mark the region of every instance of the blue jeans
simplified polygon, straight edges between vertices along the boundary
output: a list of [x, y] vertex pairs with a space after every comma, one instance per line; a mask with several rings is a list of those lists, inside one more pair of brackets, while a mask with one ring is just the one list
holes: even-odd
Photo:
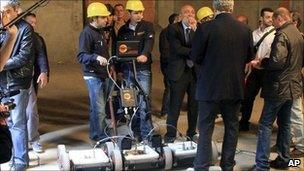
[[270, 140], [272, 132], [272, 125], [277, 117], [278, 130], [276, 143], [277, 147], [278, 158], [284, 162], [288, 162], [290, 158], [289, 154], [290, 142], [290, 118], [291, 112], [292, 100], [273, 100], [265, 99], [262, 114], [259, 121], [258, 138], [257, 147], [256, 162], [256, 166], [258, 170], [269, 170], [270, 143]]
[[29, 163], [28, 148], [27, 121], [26, 112], [26, 108], [28, 104], [29, 96], [29, 89], [21, 89], [19, 94], [12, 97], [13, 100], [14, 98], [14, 102], [16, 105], [15, 109], [11, 111], [10, 116], [8, 119], [8, 125], [12, 136], [13, 144], [13, 163], [16, 164], [27, 166]]
[[[137, 111], [132, 123], [133, 126], [132, 129], [135, 133], [135, 135], [140, 134], [141, 138], [145, 139], [152, 128], [151, 118], [150, 117], [147, 110], [147, 103], [145, 100], [143, 95], [138, 96], [138, 111]], [[150, 95], [151, 85], [151, 71], [147, 70], [139, 70], [141, 71], [137, 71], [137, 78], [139, 82], [146, 94]], [[124, 70], [124, 78], [128, 87], [130, 85], [135, 83], [133, 71], [129, 69], [125, 69], [127, 70]]]
[[302, 101], [302, 97], [300, 97], [298, 98], [293, 100], [293, 104], [291, 110], [291, 134], [292, 140], [295, 145], [295, 148], [300, 151], [303, 152], [304, 152], [304, 139], [303, 120], [303, 115], [302, 110], [303, 112]]
[[89, 131], [90, 135], [89, 136], [91, 140], [98, 141], [106, 137], [104, 130], [106, 126], [105, 117], [106, 119], [105, 107], [104, 86], [104, 81], [101, 79], [96, 77], [84, 76], [84, 79], [86, 82], [89, 94], [90, 104], [90, 110], [89, 121], [90, 119], [89, 127]]
[[29, 90], [29, 99], [28, 104], [26, 109], [27, 119], [28, 138], [29, 143], [30, 142], [34, 142], [39, 140], [40, 139], [40, 135], [38, 131], [39, 125], [39, 117], [37, 105], [37, 95], [34, 86], [35, 83], [32, 80], [31, 86]]

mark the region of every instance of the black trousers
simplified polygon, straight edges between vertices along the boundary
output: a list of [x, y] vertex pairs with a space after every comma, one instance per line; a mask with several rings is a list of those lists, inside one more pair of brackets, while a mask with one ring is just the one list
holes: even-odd
[[223, 145], [220, 165], [223, 171], [233, 171], [235, 153], [238, 139], [238, 118], [237, 114], [240, 108], [241, 100], [223, 100], [218, 102], [212, 101], [198, 101], [199, 117], [199, 132], [200, 134], [198, 143], [198, 147], [196, 157], [194, 163], [194, 169], [200, 171], [208, 171], [210, 166], [212, 165], [212, 143], [211, 145], [213, 131], [218, 108], [220, 109], [223, 118], [225, 129]]
[[251, 116], [255, 98], [258, 94], [262, 86], [263, 82], [262, 83], [264, 72], [263, 70], [255, 69], [254, 68], [246, 80], [245, 89], [245, 96], [243, 101], [242, 102], [241, 109], [242, 117], [240, 121], [240, 124], [248, 124]]
[[[7, 162], [11, 159], [12, 153], [12, 145], [13, 147], [12, 141], [11, 134], [7, 126], [1, 125], [0, 126], [0, 164]], [[2, 119], [1, 116], [0, 119]]]
[[186, 70], [178, 81], [170, 81], [170, 97], [169, 112], [168, 114], [166, 123], [171, 126], [167, 126], [167, 130], [166, 137], [176, 137], [176, 130], [172, 127], [177, 127], [177, 123], [180, 113], [180, 111], [184, 97], [184, 96], [186, 92], [188, 96], [187, 103], [187, 107], [188, 111], [187, 115], [188, 121], [188, 125], [187, 136], [191, 137], [196, 134], [197, 116], [198, 116], [197, 105], [197, 100], [196, 102], [195, 97], [196, 81], [194, 75], [194, 69], [186, 68]]
[[170, 98], [170, 82], [166, 73], [164, 72], [163, 71], [164, 79], [163, 77], [163, 81], [165, 88], [163, 94], [162, 103], [161, 114], [168, 114], [169, 110]]

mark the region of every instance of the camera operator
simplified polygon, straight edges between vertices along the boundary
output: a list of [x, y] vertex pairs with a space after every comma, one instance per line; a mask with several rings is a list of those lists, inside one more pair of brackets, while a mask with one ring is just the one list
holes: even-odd
[[[10, 116], [8, 121], [8, 125], [12, 136], [13, 144], [13, 149], [12, 166], [14, 170], [22, 171], [26, 169], [29, 164], [28, 147], [27, 126], [26, 109], [28, 103], [29, 97], [29, 90], [31, 83], [33, 70], [33, 66], [34, 56], [33, 54], [34, 50], [32, 45], [33, 43], [33, 29], [27, 22], [21, 19], [13, 23], [18, 30], [16, 34], [17, 39], [14, 44], [10, 58], [6, 62], [3, 68], [3, 71], [0, 72], [0, 87], [7, 90], [11, 91], [15, 91], [19, 90], [21, 92], [12, 98], [16, 104], [16, 108], [10, 111]], [[18, 12], [20, 9], [20, 2], [17, 0], [1, 0], [0, 9], [2, 17], [6, 17], [8, 20], [12, 20], [18, 16]], [[8, 39], [9, 34], [0, 34], [0, 46], [5, 45]]]
[[11, 135], [7, 126], [6, 123], [5, 119], [2, 114], [5, 112], [8, 112], [8, 107], [4, 105], [0, 104], [0, 164], [3, 163], [7, 162], [10, 160], [12, 153], [12, 142]]

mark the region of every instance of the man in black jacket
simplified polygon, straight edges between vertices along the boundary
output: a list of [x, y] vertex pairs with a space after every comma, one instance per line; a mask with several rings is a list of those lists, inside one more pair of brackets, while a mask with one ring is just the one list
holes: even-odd
[[232, 171], [235, 163], [234, 160], [238, 137], [238, 113], [241, 102], [244, 96], [244, 73], [245, 63], [250, 62], [253, 56], [252, 34], [249, 28], [245, 25], [235, 20], [231, 14], [234, 4], [234, 0], [214, 0], [213, 5], [215, 12], [215, 19], [204, 23], [198, 27], [192, 44], [191, 55], [191, 59], [199, 65], [201, 65], [199, 73], [196, 91], [196, 98], [199, 102], [199, 137], [197, 153], [194, 165], [195, 170], [201, 170], [206, 171], [212, 165], [212, 153], [211, 142], [217, 108], [219, 107], [224, 121], [225, 129], [224, 139], [220, 165], [221, 169], [227, 171]]
[[[137, 61], [136, 66], [137, 76], [139, 83], [142, 87], [146, 95], [150, 95], [151, 85], [151, 68], [152, 58], [151, 54], [153, 46], [155, 33], [154, 31], [153, 24], [144, 20], [143, 19], [143, 12], [145, 9], [141, 1], [137, 0], [129, 0], [126, 5], [126, 9], [130, 15], [130, 19], [119, 29], [118, 34], [118, 40], [135, 40], [139, 41], [139, 50], [140, 56], [136, 57]], [[151, 121], [149, 102], [145, 99], [143, 95], [140, 95], [139, 102], [138, 110], [133, 120], [132, 128], [134, 132], [136, 137], [140, 140], [145, 139], [152, 128], [153, 127]], [[132, 68], [132, 64], [128, 63], [124, 63], [121, 67], [121, 72], [122, 70], [124, 78], [127, 82], [128, 87], [135, 82]]]
[[194, 31], [196, 28], [195, 11], [193, 7], [189, 5], [186, 5], [181, 8], [181, 13], [180, 13], [182, 21], [168, 26], [167, 33], [167, 37], [170, 49], [170, 54], [167, 60], [167, 69], [166, 73], [169, 80], [170, 86], [170, 94], [173, 95], [170, 99], [169, 111], [166, 123], [168, 124], [167, 128], [167, 132], [165, 136], [165, 142], [174, 142], [176, 135], [176, 129], [173, 127], [177, 127], [177, 123], [180, 113], [180, 108], [181, 108], [185, 92], [187, 92], [188, 98], [187, 104], [188, 113], [187, 117], [188, 121], [188, 126], [187, 135], [191, 140], [196, 134], [197, 112], [197, 103], [194, 97], [195, 95], [196, 73], [195, 75], [194, 65], [189, 56], [191, 47], [191, 41], [194, 35]]
[[105, 80], [107, 77], [106, 64], [107, 66], [107, 60], [109, 56], [108, 51], [106, 40], [102, 34], [102, 28], [106, 27], [107, 22], [107, 18], [110, 14], [105, 5], [101, 3], [96, 2], [89, 4], [87, 12], [87, 16], [89, 21], [89, 25], [84, 28], [80, 35], [79, 42], [79, 49], [77, 57], [78, 61], [81, 65], [83, 72], [83, 77], [86, 82], [89, 94], [90, 102], [90, 112], [89, 119], [90, 121], [89, 136], [93, 143], [107, 137], [104, 132], [106, 124], [105, 120], [106, 116], [105, 109], [105, 100], [104, 96]]
[[[262, 89], [262, 96], [264, 99], [264, 107], [259, 122], [257, 149], [256, 160], [256, 170], [269, 170], [269, 166], [278, 169], [287, 169], [290, 157], [289, 151], [290, 147], [290, 125], [291, 107], [294, 99], [299, 98], [302, 94], [302, 82], [301, 69], [303, 65], [304, 42], [300, 32], [291, 22], [291, 17], [289, 11], [285, 8], [281, 7], [276, 10], [273, 15], [273, 21], [276, 28], [276, 33], [271, 48], [270, 58], [266, 58], [261, 61], [257, 60], [252, 61], [253, 66], [257, 68], [263, 68], [265, 72]], [[277, 118], [278, 129], [278, 133], [276, 142], [278, 155], [277, 158], [269, 163], [270, 141], [273, 123]]]
[[[40, 135], [38, 131], [39, 125], [39, 117], [37, 103], [38, 87], [43, 88], [47, 85], [48, 81], [49, 71], [49, 64], [47, 56], [46, 47], [44, 39], [36, 32], [34, 31], [33, 44], [35, 52], [34, 53], [35, 58], [34, 59], [34, 74], [30, 89], [29, 94], [30, 95], [28, 105], [26, 110], [28, 121], [27, 125], [28, 131], [28, 138], [30, 146], [33, 150], [35, 152], [40, 153], [44, 151], [39, 141], [40, 137]], [[24, 17], [27, 22], [35, 29], [35, 28], [37, 24], [37, 19], [35, 14], [33, 13], [29, 13]]]
[[[29, 163], [28, 150], [28, 143], [26, 123], [26, 107], [28, 102], [29, 96], [29, 90], [32, 78], [33, 68], [33, 63], [34, 59], [32, 42], [33, 36], [33, 31], [31, 26], [24, 20], [19, 20], [15, 25], [18, 29], [16, 41], [11, 56], [6, 63], [3, 70], [0, 74], [0, 87], [3, 89], [16, 90], [20, 90], [19, 94], [13, 97], [16, 107], [11, 113], [8, 123], [12, 136], [13, 142], [13, 165], [16, 170], [25, 170]], [[19, 2], [15, 0], [9, 0], [7, 1], [1, 1], [1, 9], [2, 15], [5, 15], [11, 20], [18, 15]], [[0, 46], [3, 45], [7, 35], [5, 33], [0, 35]]]
[[167, 68], [170, 48], [169, 43], [166, 37], [167, 32], [168, 28], [169, 25], [177, 22], [179, 21], [179, 14], [174, 13], [170, 15], [169, 20], [169, 24], [167, 27], [162, 30], [159, 36], [159, 43], [160, 61], [160, 65], [161, 71], [164, 77], [163, 81], [164, 83], [165, 89], [163, 95], [161, 113], [160, 111], [160, 116], [165, 116], [169, 112], [170, 92], [169, 80], [167, 74]]

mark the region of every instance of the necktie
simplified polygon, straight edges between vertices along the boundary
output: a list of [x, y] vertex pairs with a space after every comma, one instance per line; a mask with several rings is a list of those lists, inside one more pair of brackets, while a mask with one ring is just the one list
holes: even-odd
[[[188, 46], [191, 42], [190, 33], [191, 29], [189, 28], [188, 28], [186, 30], [185, 41], [186, 39], [186, 43]], [[193, 65], [193, 61], [192, 61], [188, 59], [187, 58], [186, 63], [189, 68], [192, 68], [194, 64]]]
[[191, 29], [190, 28], [186, 28], [186, 35], [185, 36], [186, 44], [189, 44], [191, 40], [190, 39], [190, 33]]

